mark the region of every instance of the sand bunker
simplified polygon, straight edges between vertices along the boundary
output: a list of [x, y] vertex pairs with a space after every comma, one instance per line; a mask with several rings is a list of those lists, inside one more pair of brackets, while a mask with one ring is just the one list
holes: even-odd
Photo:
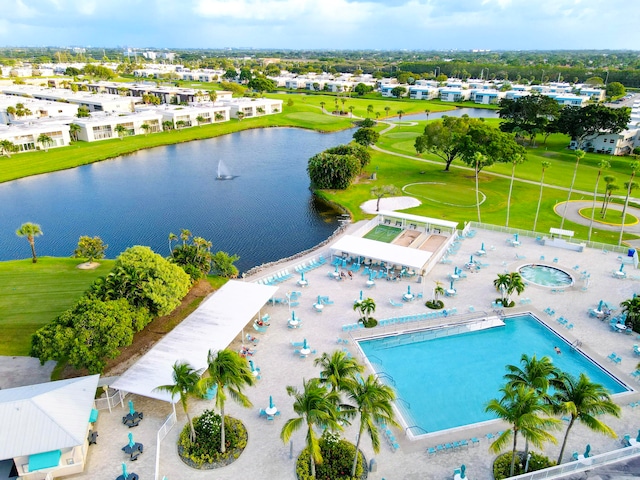
[[[405, 196], [401, 197], [385, 197], [380, 200], [380, 210], [391, 210], [389, 211], [401, 210], [414, 207], [421, 205], [420, 201], [413, 197], [408, 197]], [[363, 203], [360, 207], [365, 213], [375, 214], [376, 212], [377, 198]]]

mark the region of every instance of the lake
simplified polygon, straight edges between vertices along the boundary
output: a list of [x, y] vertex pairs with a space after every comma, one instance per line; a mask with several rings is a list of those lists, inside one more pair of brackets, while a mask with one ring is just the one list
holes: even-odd
[[[181, 229], [189, 229], [195, 235], [213, 242], [213, 252], [222, 250], [242, 257], [236, 264], [241, 272], [258, 265], [292, 255], [316, 245], [331, 235], [338, 226], [339, 213], [316, 199], [311, 193], [306, 168], [308, 159], [316, 153], [351, 140], [353, 130], [327, 134], [292, 128], [270, 128], [245, 131], [210, 139], [145, 150], [112, 160], [0, 184], [0, 260], [31, 257], [27, 239], [16, 237], [15, 232], [23, 222], [39, 223], [44, 234], [36, 239], [37, 255], [71, 256], [81, 235], [98, 236], [108, 245], [107, 257], [113, 258], [132, 245], [146, 245], [164, 256], [169, 255], [168, 234], [172, 232], [179, 235]], [[221, 158], [236, 179], [222, 181], [216, 180], [218, 162]]]

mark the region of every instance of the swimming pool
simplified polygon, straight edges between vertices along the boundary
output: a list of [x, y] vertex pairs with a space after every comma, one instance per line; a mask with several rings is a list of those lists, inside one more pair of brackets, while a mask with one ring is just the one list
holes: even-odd
[[[567, 342], [529, 313], [504, 319], [504, 326], [427, 340], [419, 332], [357, 342], [373, 367], [380, 375], [380, 379], [394, 387], [400, 400], [396, 403], [402, 413], [405, 427], [418, 426], [412, 433], [436, 432], [490, 420], [496, 418], [483, 410], [488, 401], [499, 396], [499, 390], [504, 383], [505, 365], [510, 364], [519, 365], [522, 354], [550, 357], [558, 368], [574, 375], [584, 372], [592, 381], [602, 384], [613, 394], [629, 391], [623, 384], [579, 352], [572, 350]], [[554, 346], [559, 346], [563, 354], [555, 354]]]
[[558, 268], [545, 265], [528, 264], [519, 268], [519, 272], [524, 279], [532, 283], [539, 285], [553, 287], [558, 287], [569, 286], [573, 284], [573, 279], [570, 274]]

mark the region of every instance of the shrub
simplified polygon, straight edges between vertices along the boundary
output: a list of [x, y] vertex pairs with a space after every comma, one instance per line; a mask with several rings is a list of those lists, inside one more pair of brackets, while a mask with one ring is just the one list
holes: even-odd
[[310, 473], [310, 454], [308, 448], [305, 448], [298, 457], [296, 467], [296, 472], [298, 480], [358, 480], [367, 477], [366, 460], [360, 451], [358, 455], [358, 460], [355, 477], [350, 476], [352, 464], [355, 453], [355, 445], [343, 439], [340, 439], [338, 435], [325, 431], [319, 442], [321, 453], [323, 459], [322, 463], [316, 465], [316, 476], [312, 477]]
[[361, 318], [361, 320], [365, 328], [373, 328], [378, 325], [378, 321], [374, 318], [371, 318], [371, 317], [367, 319], [365, 318]]
[[312, 184], [317, 188], [322, 189], [344, 189], [348, 188], [355, 177], [360, 173], [361, 169], [360, 161], [353, 155], [343, 155], [328, 153], [325, 151], [310, 158], [308, 164], [307, 170]]
[[444, 302], [441, 300], [430, 300], [425, 303], [426, 307], [430, 309], [436, 309], [434, 310], [442, 309], [444, 306]]
[[225, 430], [226, 452], [220, 454], [221, 416], [210, 410], [205, 410], [201, 416], [194, 418], [193, 422], [196, 433], [196, 442], [192, 443], [190, 439], [190, 426], [186, 424], [179, 436], [178, 445], [178, 452], [185, 463], [196, 468], [205, 469], [216, 468], [230, 464], [238, 458], [246, 446], [248, 437], [246, 429], [242, 422], [229, 416], [225, 416]]
[[[495, 480], [501, 480], [509, 477], [512, 457], [512, 452], [508, 452], [497, 457], [494, 462], [493, 471]], [[554, 466], [555, 462], [546, 457], [535, 452], [530, 452], [531, 456], [528, 467], [528, 472], [531, 472]], [[519, 475], [525, 473], [524, 470], [526, 463], [526, 459], [523, 452], [516, 452], [517, 456], [515, 466], [514, 475]]]
[[371, 156], [366, 147], [356, 143], [349, 143], [330, 148], [324, 151], [327, 153], [341, 155], [354, 155], [359, 161], [362, 169], [370, 163]]

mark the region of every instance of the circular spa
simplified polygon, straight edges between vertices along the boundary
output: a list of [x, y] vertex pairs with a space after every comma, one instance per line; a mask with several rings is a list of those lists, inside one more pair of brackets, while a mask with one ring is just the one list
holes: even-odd
[[548, 287], [567, 287], [573, 285], [574, 281], [572, 276], [565, 271], [559, 268], [546, 265], [528, 264], [519, 268], [519, 272], [524, 280], [537, 285]]

